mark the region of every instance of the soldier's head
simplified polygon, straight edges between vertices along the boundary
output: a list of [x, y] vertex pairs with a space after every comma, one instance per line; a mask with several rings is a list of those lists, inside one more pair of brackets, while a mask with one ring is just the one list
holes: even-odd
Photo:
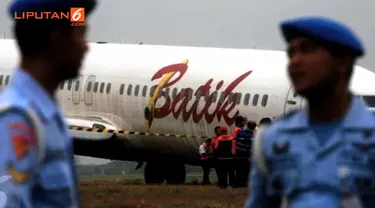
[[362, 44], [353, 32], [349, 28], [342, 24], [331, 19], [320, 17], [305, 17], [285, 21], [281, 23], [281, 30], [284, 38], [287, 42], [287, 54], [289, 59], [288, 68], [288, 73], [296, 92], [302, 96], [306, 97], [328, 95], [339, 86], [347, 88], [352, 74], [356, 59], [364, 54], [364, 50]]
[[[51, 79], [55, 79], [58, 82], [76, 77], [78, 75], [84, 56], [88, 49], [86, 38], [87, 24], [87, 18], [84, 26], [71, 26], [70, 19], [50, 19], [43, 15], [43, 19], [15, 19], [13, 29], [14, 35], [22, 57], [21, 67], [26, 68], [35, 68], [46, 71], [33, 73], [43, 73]], [[10, 13], [13, 19], [15, 12], [22, 15], [22, 12], [42, 12], [46, 11], [55, 12], [58, 14], [70, 12], [70, 7], [81, 7], [85, 8], [85, 14], [80, 9], [81, 15], [87, 15], [92, 12], [96, 4], [96, 0], [69, 0], [49, 1], [52, 3], [45, 3], [48, 1], [26, 0], [15, 0], [10, 7]], [[42, 65], [44, 67], [36, 67]]]
[[235, 117], [235, 126], [238, 127], [242, 128], [243, 127], [246, 125], [246, 118], [243, 116], [239, 115]]

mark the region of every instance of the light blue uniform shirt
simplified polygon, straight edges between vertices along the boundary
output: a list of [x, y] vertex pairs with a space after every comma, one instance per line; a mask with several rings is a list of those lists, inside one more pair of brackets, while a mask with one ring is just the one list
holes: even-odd
[[292, 113], [282, 118], [265, 129], [261, 136], [261, 149], [265, 157], [267, 172], [262, 171], [258, 165], [253, 160], [249, 183], [249, 198], [245, 204], [245, 208], [255, 208], [266, 207], [268, 197], [277, 195], [286, 197], [288, 204], [288, 208], [314, 208], [318, 207], [331, 208], [341, 208], [347, 206], [348, 202], [352, 203], [356, 198], [362, 206], [350, 206], [354, 208], [359, 207], [369, 208], [375, 206], [375, 118], [359, 97], [353, 96], [349, 111], [342, 121], [334, 122], [325, 126], [317, 124], [310, 126], [306, 109]]
[[[0, 182], [0, 208], [3, 202], [9, 207], [78, 207], [77, 180], [75, 170], [74, 158], [72, 150], [72, 141], [61, 113], [57, 104], [37, 82], [27, 73], [20, 69], [14, 71], [10, 84], [0, 93], [0, 106], [9, 104], [13, 107], [0, 113], [0, 175], [4, 180]], [[37, 136], [35, 124], [25, 113], [27, 109], [32, 109], [38, 117], [43, 130], [42, 143], [37, 141]], [[41, 162], [38, 159], [42, 151], [38, 144], [44, 149], [44, 158]], [[6, 176], [13, 176], [7, 180]]]

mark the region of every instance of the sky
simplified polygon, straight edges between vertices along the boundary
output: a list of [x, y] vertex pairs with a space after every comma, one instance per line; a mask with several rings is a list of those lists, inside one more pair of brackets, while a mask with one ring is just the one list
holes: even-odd
[[[144, 44], [177, 45], [212, 47], [237, 48], [252, 48], [276, 50], [284, 50], [285, 44], [281, 38], [278, 28], [279, 21], [289, 18], [308, 15], [320, 15], [334, 18], [350, 26], [361, 38], [367, 52], [366, 56], [358, 62], [358, 64], [373, 71], [375, 71], [375, 31], [375, 25], [372, 21], [375, 17], [375, 0], [362, 0], [358, 1], [348, 0], [233, 0], [156, 0], [101, 0], [97, 9], [88, 19], [90, 25], [89, 34], [89, 41], [101, 41], [131, 43], [137, 43], [141, 40]], [[7, 15], [8, 0], [2, 0], [0, 4], [0, 27], [6, 38], [12, 38], [11, 29], [11, 18]]]

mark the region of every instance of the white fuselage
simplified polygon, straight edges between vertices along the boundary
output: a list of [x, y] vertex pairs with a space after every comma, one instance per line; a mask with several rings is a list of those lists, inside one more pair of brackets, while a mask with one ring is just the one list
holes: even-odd
[[[84, 62], [80, 76], [74, 80], [67, 81], [59, 86], [58, 93], [58, 98], [69, 125], [91, 127], [94, 123], [103, 125], [107, 128], [144, 132], [149, 131], [155, 133], [164, 133], [203, 136], [212, 136], [214, 127], [219, 125], [232, 126], [236, 112], [258, 123], [262, 118], [274, 118], [292, 109], [299, 108], [303, 105], [303, 101], [299, 96], [295, 96], [285, 70], [287, 62], [286, 54], [281, 51], [275, 51], [244, 49], [229, 49], [144, 45], [103, 44], [90, 43], [90, 49]], [[188, 156], [198, 153], [199, 139], [185, 138], [177, 138], [130, 136], [127, 138], [133, 148]], [[363, 95], [375, 95], [375, 74], [361, 67], [356, 67], [352, 83], [352, 89], [357, 93]], [[1, 75], [5, 77], [18, 65], [18, 54], [14, 42], [9, 40], [2, 40], [0, 49]], [[156, 101], [154, 111], [154, 118], [150, 127], [145, 116], [145, 110], [155, 91], [157, 85], [162, 86], [161, 90], [168, 96], [160, 96]], [[175, 71], [178, 71], [165, 83], [161, 85], [162, 80]], [[201, 98], [198, 94], [204, 94]], [[231, 96], [236, 93], [237, 97]]]

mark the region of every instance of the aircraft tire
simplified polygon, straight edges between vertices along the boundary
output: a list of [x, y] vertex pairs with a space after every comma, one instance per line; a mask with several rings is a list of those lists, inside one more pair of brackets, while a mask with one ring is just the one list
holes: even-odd
[[148, 184], [159, 184], [163, 183], [165, 179], [164, 175], [165, 175], [162, 167], [161, 164], [152, 162], [148, 162], [145, 167], [144, 171], [144, 175], [145, 183]]
[[166, 168], [166, 178], [167, 184], [174, 185], [180, 185], [185, 183], [186, 177], [186, 169], [184, 164], [169, 164]]

